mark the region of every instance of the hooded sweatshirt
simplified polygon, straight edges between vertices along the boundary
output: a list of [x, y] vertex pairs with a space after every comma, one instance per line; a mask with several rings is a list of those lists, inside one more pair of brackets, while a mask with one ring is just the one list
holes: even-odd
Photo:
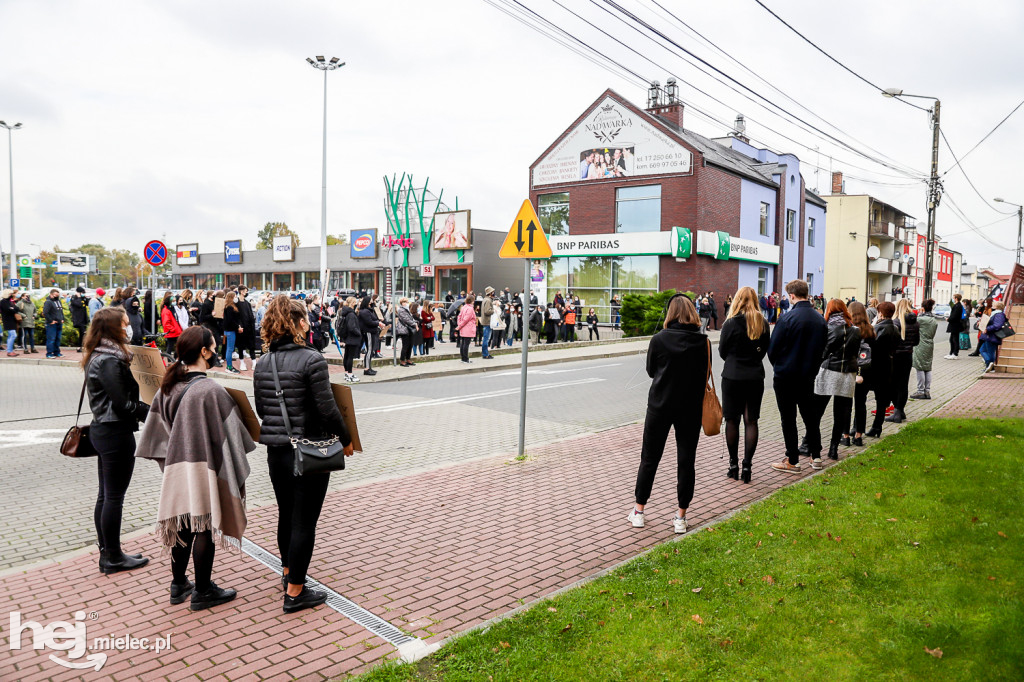
[[699, 423], [701, 418], [709, 358], [708, 336], [700, 332], [697, 325], [672, 322], [668, 327], [655, 334], [650, 342], [646, 365], [648, 375], [653, 379], [648, 398], [648, 410], [663, 413], [667, 412], [689, 414]]

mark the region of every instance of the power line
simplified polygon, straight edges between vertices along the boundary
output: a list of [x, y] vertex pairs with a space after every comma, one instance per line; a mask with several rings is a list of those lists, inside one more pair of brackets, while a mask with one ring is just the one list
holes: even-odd
[[958, 165], [989, 137], [1019, 109], [1024, 105], [1024, 100], [1023, 100], [1012, 110], [991, 130], [963, 156], [959, 160], [959, 161], [944, 172], [944, 175], [950, 171], [954, 166]]
[[966, 216], [964, 212], [956, 203], [947, 191], [945, 194], [947, 200], [947, 204], [952, 212], [970, 228], [970, 230], [995, 247], [1008, 251], [1017, 251], [1014, 248], [1003, 246], [986, 235]]
[[[785, 26], [826, 57], [845, 70], [880, 93], [884, 93], [884, 89], [853, 70], [823, 49], [769, 8], [760, 0], [753, 0], [760, 6], [771, 15]], [[907, 105], [923, 111], [929, 111], [925, 108], [902, 99], [900, 101]]]
[[952, 149], [946, 137], [945, 132], [940, 129], [940, 135], [947, 148], [954, 159], [955, 165], [959, 169], [970, 186], [988, 207], [997, 213], [1004, 215], [1010, 215], [1017, 212], [1008, 212], [999, 210], [986, 199], [980, 192], [974, 184], [957, 158], [955, 153]]

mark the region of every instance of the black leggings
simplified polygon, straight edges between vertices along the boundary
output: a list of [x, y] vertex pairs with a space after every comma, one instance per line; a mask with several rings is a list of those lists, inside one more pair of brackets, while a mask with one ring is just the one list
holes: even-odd
[[836, 446], [844, 435], [849, 435], [850, 420], [853, 403], [853, 398], [838, 396], [832, 397], [833, 407], [833, 424], [830, 442], [830, 446]]
[[344, 359], [343, 357], [344, 371], [350, 375], [353, 371], [354, 360], [359, 354], [361, 343], [354, 344], [345, 344], [344, 349]]
[[372, 360], [379, 347], [379, 334], [377, 333], [370, 332], [366, 334], [366, 353], [364, 357], [364, 367], [366, 371], [372, 369]]
[[856, 384], [855, 388], [854, 405], [854, 414], [853, 427], [850, 432], [862, 434], [866, 431], [867, 405], [867, 394], [872, 390], [869, 382], [865, 379], [862, 383]]
[[597, 325], [588, 325], [589, 335], [589, 340], [593, 340], [596, 335], [597, 340], [601, 340], [600, 339], [599, 331]]
[[[743, 417], [744, 425], [744, 449], [743, 468], [750, 468], [759, 437], [758, 420], [749, 418], [749, 410], [745, 410]], [[734, 466], [734, 462], [738, 462], [739, 430], [739, 417], [731, 420], [726, 420], [726, 440], [730, 461], [730, 467]]]
[[910, 377], [912, 366], [912, 353], [898, 353], [893, 356], [892, 386], [890, 392], [892, 396], [894, 407], [902, 412], [905, 408], [908, 400], [909, 393], [908, 384]]
[[640, 465], [638, 471], [635, 489], [635, 499], [637, 504], [646, 504], [650, 496], [656, 472], [663, 454], [670, 428], [674, 426], [677, 450], [677, 495], [679, 508], [687, 510], [693, 498], [695, 481], [695, 463], [696, 451], [701, 425], [700, 421], [690, 417], [691, 413], [684, 410], [663, 414], [648, 410], [645, 421]]
[[[891, 402], [891, 397], [888, 392], [889, 386], [876, 385], [874, 390], [876, 401], [876, 411], [872, 425], [872, 430], [881, 431], [884, 421], [885, 413]], [[887, 380], [880, 377], [878, 383], [880, 384]]]
[[186, 572], [190, 555], [193, 560], [195, 575], [195, 588], [197, 592], [203, 592], [210, 588], [212, 570], [215, 552], [215, 544], [213, 540], [211, 531], [206, 531], [196, 534], [189, 528], [183, 527], [179, 533], [179, 537], [186, 544], [171, 548], [171, 565], [173, 582], [180, 585], [187, 582]]
[[289, 569], [288, 582], [292, 585], [304, 585], [314, 546], [316, 527], [322, 508], [330, 479], [330, 473], [309, 474], [298, 476], [293, 475], [294, 459], [294, 449], [289, 446], [268, 446], [268, 468], [279, 510], [277, 537], [282, 566]]
[[74, 327], [78, 334], [78, 349], [81, 350], [82, 346], [87, 330], [87, 325], [75, 325]]
[[91, 426], [90, 431], [90, 442], [98, 453], [98, 474], [99, 488], [94, 513], [94, 520], [100, 549], [107, 551], [112, 562], [123, 558], [120, 541], [120, 536], [124, 498], [132, 477], [135, 461], [135, 436], [131, 431], [116, 432], [103, 427]]
[[462, 361], [467, 362], [469, 359], [469, 347], [472, 340], [470, 337], [460, 337], [458, 340], [460, 356]]
[[398, 337], [402, 343], [400, 354], [400, 362], [409, 362], [411, 357], [413, 340], [413, 334], [403, 334]]

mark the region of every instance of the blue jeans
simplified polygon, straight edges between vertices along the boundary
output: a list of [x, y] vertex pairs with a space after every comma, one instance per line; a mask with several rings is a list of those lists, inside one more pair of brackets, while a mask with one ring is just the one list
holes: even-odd
[[225, 333], [226, 342], [225, 359], [226, 366], [230, 368], [232, 367], [232, 357], [235, 347], [237, 332], [227, 331]]
[[986, 366], [996, 360], [997, 345], [987, 340], [981, 342], [979, 349], [980, 354], [984, 360]]
[[60, 343], [62, 335], [62, 323], [56, 324], [47, 324], [45, 328], [46, 348], [47, 356], [56, 356], [60, 354]]
[[484, 325], [482, 329], [482, 357], [489, 357], [489, 347], [491, 334], [492, 330], [489, 325]]
[[7, 333], [7, 345], [6, 349], [8, 353], [14, 352], [15, 347], [15, 343], [17, 336], [18, 332], [15, 330], [8, 330]]

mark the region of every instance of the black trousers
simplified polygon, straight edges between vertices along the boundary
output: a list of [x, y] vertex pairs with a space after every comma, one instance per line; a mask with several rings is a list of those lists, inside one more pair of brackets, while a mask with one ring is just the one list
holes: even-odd
[[[849, 435], [849, 429], [852, 409], [854, 399], [840, 396], [832, 396], [833, 414], [833, 424], [830, 441], [830, 447], [838, 444], [841, 438], [845, 435]], [[824, 397], [824, 402], [827, 403], [829, 397]]]
[[854, 415], [852, 432], [862, 434], [866, 431], [867, 403], [867, 394], [872, 390], [869, 382], [866, 379], [863, 383], [856, 384], [853, 409]]
[[19, 336], [22, 349], [27, 351], [30, 347], [33, 351], [35, 349], [34, 340], [34, 329], [29, 327], [22, 327], [19, 331]]
[[293, 476], [294, 448], [288, 446], [268, 446], [268, 468], [279, 510], [277, 537], [282, 566], [289, 569], [288, 582], [293, 585], [303, 585], [305, 581], [314, 546], [316, 527], [320, 515], [330, 479], [330, 473], [309, 474], [302, 476]]
[[679, 508], [687, 510], [694, 496], [696, 450], [702, 422], [691, 414], [680, 411], [664, 414], [648, 410], [645, 421], [641, 454], [641, 462], [638, 470], [635, 488], [635, 499], [637, 504], [646, 504], [650, 496], [656, 472], [664, 452], [670, 427], [675, 429], [677, 456], [677, 500]]
[[782, 423], [782, 427], [787, 456], [790, 463], [797, 464], [799, 460], [799, 439], [796, 421], [798, 409], [805, 428], [807, 445], [812, 457], [819, 457], [821, 451], [820, 420], [824, 404], [814, 392], [814, 377], [806, 378], [789, 378], [781, 379], [776, 377], [773, 384]]
[[902, 412], [905, 408], [908, 400], [909, 392], [909, 381], [912, 368], [912, 353], [898, 353], [893, 356], [892, 386], [890, 390], [894, 407]]
[[401, 340], [402, 344], [400, 352], [400, 362], [408, 362], [411, 358], [413, 339], [413, 334], [402, 334], [397, 337]]
[[885, 383], [885, 379], [879, 378], [874, 387], [874, 391], [876, 400], [876, 412], [872, 424], [872, 430], [881, 431], [884, 421], [885, 413], [891, 402], [891, 396], [888, 383]]
[[165, 351], [172, 356], [176, 358], [175, 351], [176, 347], [177, 337], [173, 337], [169, 338], [165, 337]]
[[88, 325], [74, 325], [74, 327], [78, 333], [78, 349], [81, 349], [87, 331]]
[[364, 369], [372, 369], [372, 359], [379, 346], [379, 334], [374, 332], [368, 332], [366, 335], [366, 353], [364, 357]]
[[460, 356], [462, 361], [469, 361], [469, 348], [472, 341], [471, 337], [465, 336], [467, 337], [460, 337], [458, 340]]
[[210, 588], [212, 570], [215, 553], [215, 544], [213, 540], [211, 531], [195, 533], [190, 528], [186, 527], [179, 532], [179, 537], [185, 544], [181, 546], [176, 546], [171, 549], [171, 563], [173, 582], [177, 584], [184, 584], [187, 580], [186, 573], [190, 556], [192, 558], [195, 574], [195, 587], [197, 592], [203, 592]]
[[959, 338], [960, 332], [949, 332], [950, 344], [950, 354], [955, 356], [959, 355], [960, 348], [959, 343]]
[[90, 430], [90, 441], [98, 454], [98, 478], [99, 486], [97, 500], [94, 510], [94, 520], [100, 549], [108, 552], [111, 560], [118, 560], [123, 557], [120, 541], [124, 497], [131, 480], [135, 463], [135, 440], [134, 433], [129, 431], [115, 431], [106, 427], [92, 426]]
[[343, 359], [344, 369], [346, 373], [351, 374], [353, 370], [354, 360], [359, 354], [361, 343], [357, 343], [355, 344], [344, 344], [344, 355]]
[[588, 327], [589, 335], [589, 340], [594, 340], [596, 335], [597, 340], [601, 340], [600, 339], [599, 331], [597, 325], [591, 325]]

